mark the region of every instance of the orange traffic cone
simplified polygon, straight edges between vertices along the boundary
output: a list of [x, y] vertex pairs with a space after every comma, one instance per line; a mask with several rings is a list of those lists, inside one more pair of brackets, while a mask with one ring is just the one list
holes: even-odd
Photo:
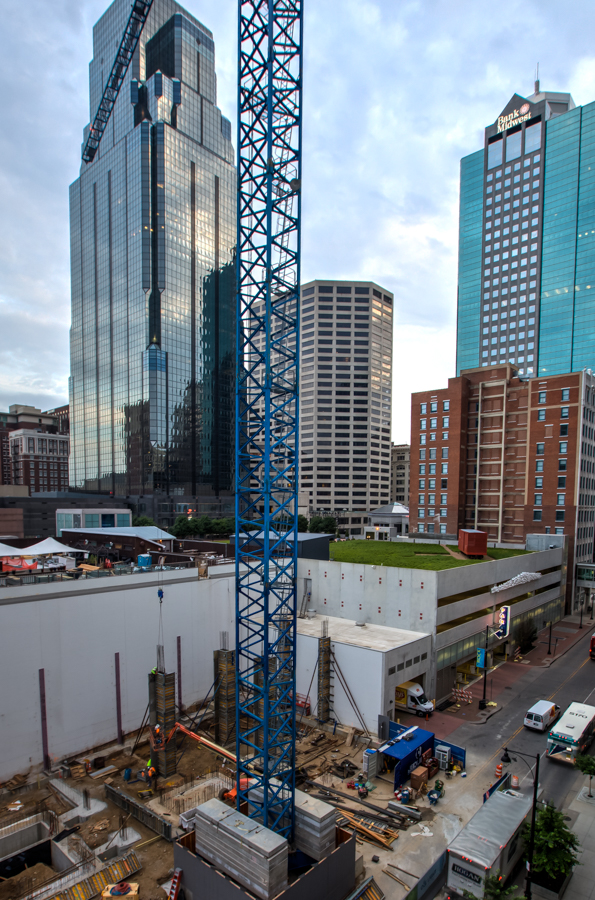
[[503, 768], [501, 763], [497, 764], [494, 777], [499, 778], [502, 776], [502, 768]]

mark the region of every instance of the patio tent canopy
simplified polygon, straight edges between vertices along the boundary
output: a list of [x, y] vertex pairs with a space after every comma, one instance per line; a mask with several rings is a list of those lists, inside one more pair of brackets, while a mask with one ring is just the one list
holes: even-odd
[[53, 538], [46, 538], [45, 540], [19, 551], [12, 550], [12, 555], [28, 556], [42, 556], [69, 553], [79, 553], [84, 552], [79, 549], [71, 548], [57, 541]]

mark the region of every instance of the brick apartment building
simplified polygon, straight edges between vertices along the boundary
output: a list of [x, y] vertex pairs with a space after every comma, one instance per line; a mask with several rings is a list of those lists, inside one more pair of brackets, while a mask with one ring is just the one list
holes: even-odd
[[568, 601], [573, 596], [574, 564], [593, 563], [595, 503], [595, 378], [590, 370], [541, 378], [519, 377], [516, 367], [507, 365], [466, 370], [459, 377], [450, 379], [446, 389], [412, 394], [410, 533], [457, 535], [460, 528], [477, 528], [488, 532], [488, 540], [511, 545], [523, 545], [529, 532], [569, 536]]
[[[23, 480], [18, 474], [21, 468], [17, 463], [15, 475], [15, 461], [12, 456], [11, 451], [10, 438], [18, 431], [22, 436], [34, 431], [45, 435], [52, 434], [68, 435], [68, 405], [44, 412], [34, 407], [18, 404], [10, 405], [8, 412], [0, 412], [0, 448], [1, 452], [0, 473], [0, 485], [29, 484], [29, 480]], [[30, 484], [31, 490], [36, 490], [34, 486]]]

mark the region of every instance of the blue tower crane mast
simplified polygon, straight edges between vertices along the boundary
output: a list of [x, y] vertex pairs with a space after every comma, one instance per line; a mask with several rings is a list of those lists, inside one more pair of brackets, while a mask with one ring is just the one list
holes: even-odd
[[93, 160], [117, 99], [118, 95], [148, 16], [153, 0], [134, 0], [130, 14], [111, 70], [109, 75], [93, 122], [90, 129], [82, 154], [83, 161], [89, 164]]
[[298, 433], [301, 127], [303, 0], [239, 0], [237, 358], [236, 426], [236, 620], [238, 808], [289, 840], [293, 837], [295, 792], [295, 689]]

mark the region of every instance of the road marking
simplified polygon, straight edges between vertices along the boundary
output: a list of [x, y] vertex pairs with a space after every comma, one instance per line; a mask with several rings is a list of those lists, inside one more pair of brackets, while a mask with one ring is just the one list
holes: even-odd
[[[508, 737], [506, 743], [502, 744], [494, 754], [472, 775], [467, 779], [470, 781], [474, 780], [484, 769], [488, 767], [503, 749], [506, 746], [513, 741], [516, 736], [524, 730], [524, 723], [513, 734]], [[589, 656], [585, 661], [578, 666], [556, 690], [547, 700], [551, 700], [568, 684], [583, 667], [586, 663], [591, 661]], [[595, 688], [591, 692], [592, 694], [595, 690]]]

